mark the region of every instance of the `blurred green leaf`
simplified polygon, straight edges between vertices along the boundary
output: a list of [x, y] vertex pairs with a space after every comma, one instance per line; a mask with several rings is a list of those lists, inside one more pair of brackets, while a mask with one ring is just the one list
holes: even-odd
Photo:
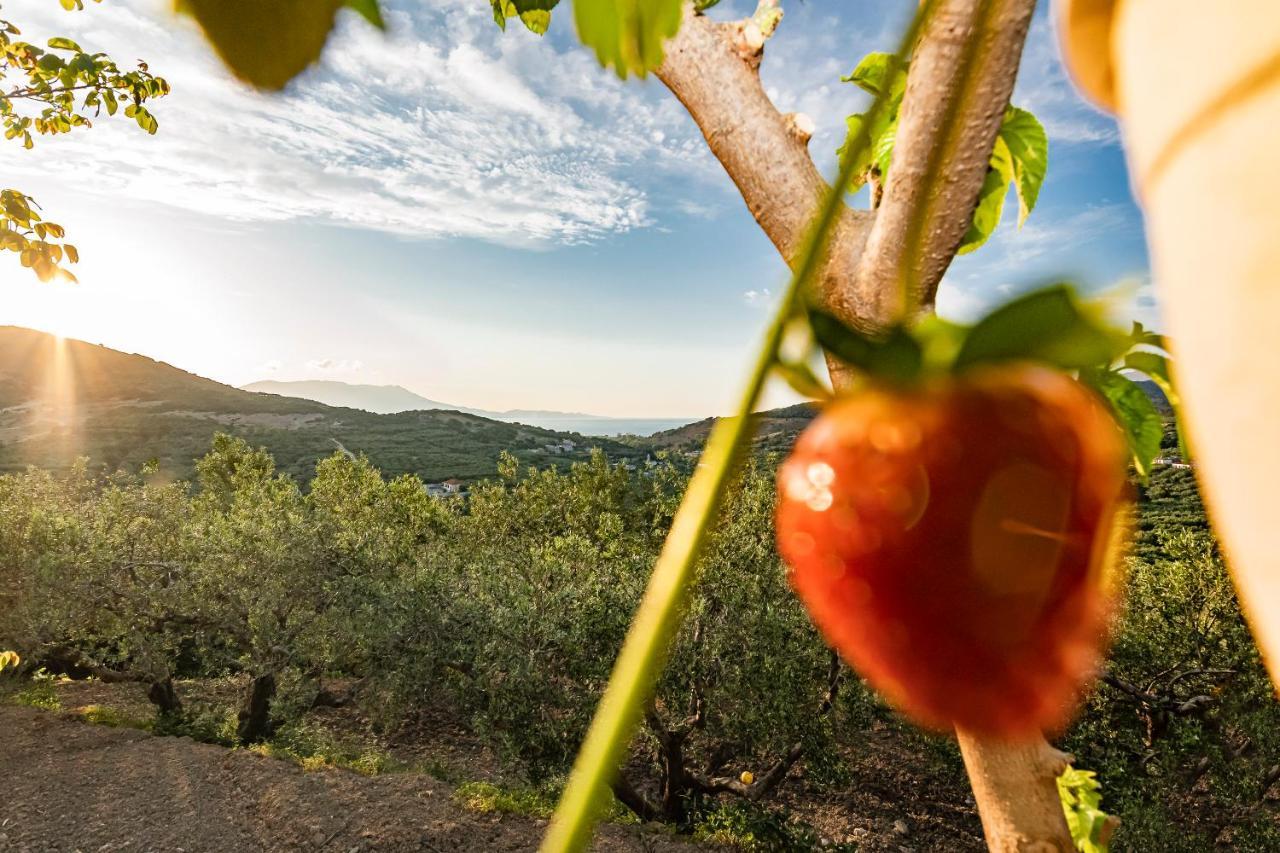
[[385, 29], [385, 21], [382, 15], [378, 0], [345, 0], [345, 5], [362, 16], [371, 24], [379, 29]]
[[918, 377], [924, 362], [924, 351], [919, 343], [905, 327], [894, 326], [883, 336], [872, 337], [857, 331], [827, 312], [815, 309], [809, 314], [814, 336], [824, 349], [842, 361], [874, 378], [897, 382], [908, 382]]
[[[334, 26], [337, 9], [349, 4], [344, 0], [176, 0], [176, 9], [195, 18], [218, 54], [236, 76], [259, 88], [277, 91], [318, 59]], [[369, 10], [357, 8], [367, 19]]]
[[575, 0], [574, 15], [579, 37], [584, 44], [593, 48], [600, 63], [606, 67], [612, 67], [622, 79], [633, 73], [642, 77], [662, 63], [664, 41], [678, 31], [682, 17], [682, 0]]
[[[1174, 413], [1177, 431], [1179, 453], [1184, 461], [1191, 461], [1192, 457], [1183, 426], [1181, 400], [1173, 379], [1168, 358], [1154, 352], [1135, 350], [1125, 355], [1123, 364], [1125, 368], [1139, 372], [1150, 378], [1161, 390]], [[1148, 334], [1148, 337], [1160, 337]]]
[[774, 366], [778, 373], [789, 385], [796, 392], [809, 399], [824, 400], [831, 397], [831, 391], [816, 375], [808, 364], [800, 362], [784, 362], [780, 361]]
[[1080, 372], [1081, 380], [1099, 392], [1109, 404], [1112, 413], [1124, 432], [1132, 453], [1135, 469], [1144, 482], [1149, 475], [1153, 461], [1160, 453], [1160, 446], [1163, 435], [1163, 421], [1154, 404], [1140, 385], [1115, 371], [1094, 369]]
[[1130, 341], [1133, 346], [1150, 346], [1165, 350], [1168, 350], [1163, 336], [1159, 334], [1146, 329], [1144, 325], [1138, 321], [1134, 321], [1132, 325], [1132, 330], [1130, 334]]
[[1087, 369], [1107, 366], [1127, 348], [1125, 339], [1097, 322], [1083, 309], [1069, 286], [1058, 284], [1027, 294], [1001, 306], [977, 323], [966, 338], [956, 358], [954, 369], [961, 370], [986, 362], [1022, 359], [1042, 362], [1064, 369]]

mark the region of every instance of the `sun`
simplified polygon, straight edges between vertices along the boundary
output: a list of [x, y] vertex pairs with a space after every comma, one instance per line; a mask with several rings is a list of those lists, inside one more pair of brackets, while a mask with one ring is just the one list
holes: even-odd
[[1, 288], [3, 295], [0, 299], [0, 325], [16, 325], [50, 333], [60, 337], [73, 337], [86, 326], [87, 312], [82, 285], [61, 281], [41, 283], [32, 276], [29, 280], [21, 280], [7, 283]]

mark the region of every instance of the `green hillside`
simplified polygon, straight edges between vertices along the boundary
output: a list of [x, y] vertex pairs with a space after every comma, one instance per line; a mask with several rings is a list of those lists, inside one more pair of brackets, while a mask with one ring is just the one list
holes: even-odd
[[[206, 379], [152, 359], [16, 327], [0, 327], [0, 472], [27, 467], [65, 468], [84, 455], [93, 466], [135, 468], [154, 458], [166, 475], [182, 479], [192, 474], [193, 460], [207, 452], [214, 433], [227, 432], [269, 449], [281, 470], [309, 480], [316, 461], [340, 449], [365, 455], [386, 474], [414, 473], [429, 481], [476, 478], [492, 474], [500, 451], [510, 450], [527, 463], [543, 465], [584, 456], [595, 446], [615, 458], [641, 458], [646, 450], [599, 438], [590, 438], [450, 411], [434, 410], [381, 415], [286, 397], [245, 391]], [[544, 446], [568, 439], [576, 443], [572, 453], [551, 453]]]

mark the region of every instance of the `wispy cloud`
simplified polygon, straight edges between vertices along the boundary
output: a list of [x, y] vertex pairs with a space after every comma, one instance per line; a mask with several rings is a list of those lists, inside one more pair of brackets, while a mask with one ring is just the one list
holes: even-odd
[[161, 0], [124, 0], [71, 16], [48, 3], [22, 11], [29, 39], [62, 33], [123, 60], [142, 55], [173, 84], [174, 94], [153, 107], [162, 124], [159, 136], [147, 138], [121, 120], [43, 144], [14, 164], [15, 169], [45, 175], [85, 191], [177, 206], [245, 222], [314, 219], [414, 236], [464, 236], [517, 245], [582, 242], [648, 225], [653, 220], [641, 174], [713, 175], [705, 147], [675, 102], [650, 87], [626, 86], [598, 68], [590, 54], [573, 44], [534, 37], [518, 27], [504, 35], [494, 26], [486, 6], [467, 0], [400, 0], [392, 3], [385, 37], [348, 14], [323, 61], [281, 96], [260, 96], [229, 79], [190, 25], [175, 19]]
[[1141, 223], [1129, 205], [1117, 203], [1090, 206], [1076, 212], [1054, 218], [1033, 214], [1022, 228], [1016, 228], [1016, 201], [1011, 198], [1006, 201], [1005, 218], [987, 245], [981, 249], [986, 274], [1024, 270], [1032, 262], [1060, 257], [1066, 260], [1098, 237], [1116, 237], [1140, 232]]
[[1075, 89], [1062, 63], [1057, 39], [1049, 15], [1044, 13], [1035, 18], [1025, 47], [1016, 88], [1012, 99], [1013, 103], [1035, 113], [1045, 127], [1051, 146], [1056, 143], [1108, 145], [1119, 145], [1120, 136], [1114, 120], [1086, 103]]
[[356, 359], [342, 359], [325, 358], [308, 361], [306, 366], [312, 370], [341, 372], [348, 373], [361, 371], [364, 366], [363, 361]]

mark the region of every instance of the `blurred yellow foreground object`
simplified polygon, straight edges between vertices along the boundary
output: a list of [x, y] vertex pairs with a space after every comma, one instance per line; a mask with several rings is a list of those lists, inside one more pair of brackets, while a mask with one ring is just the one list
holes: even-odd
[[1133, 186], [1145, 211], [1154, 276], [1172, 343], [1191, 442], [1214, 524], [1222, 540], [1246, 614], [1275, 681], [1280, 686], [1280, 66], [1280, 1], [1270, 0], [1065, 0], [1057, 5], [1059, 33], [1072, 75], [1089, 96], [1120, 115]]

